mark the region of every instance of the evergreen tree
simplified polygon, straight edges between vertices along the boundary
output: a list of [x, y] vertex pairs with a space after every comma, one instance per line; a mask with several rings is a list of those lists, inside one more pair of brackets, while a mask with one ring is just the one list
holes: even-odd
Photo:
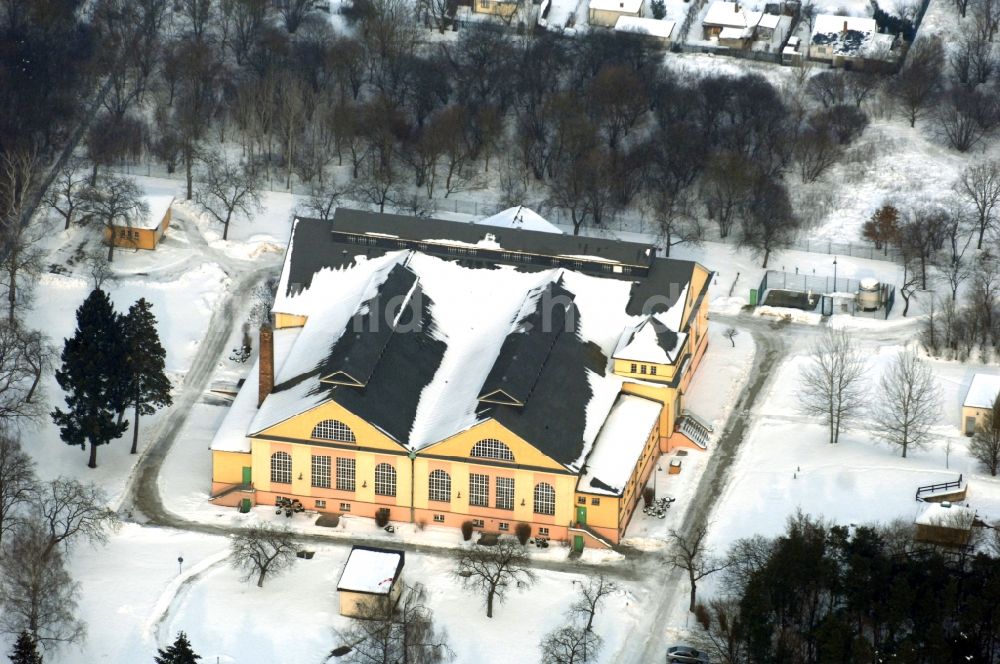
[[36, 640], [26, 631], [22, 631], [19, 635], [12, 651], [9, 657], [12, 664], [42, 664], [43, 660], [41, 655], [38, 653]]
[[128, 393], [125, 397], [134, 408], [134, 423], [131, 453], [136, 454], [137, 448], [140, 415], [152, 415], [157, 408], [172, 405], [170, 382], [165, 374], [165, 351], [160, 341], [156, 327], [156, 320], [151, 310], [152, 305], [143, 298], [131, 306], [124, 320], [124, 332], [126, 348], [128, 379]]
[[52, 413], [53, 420], [59, 426], [62, 439], [69, 445], [78, 445], [83, 449], [90, 445], [89, 468], [96, 468], [97, 447], [121, 436], [129, 423], [115, 422], [117, 393], [120, 382], [124, 351], [121, 316], [115, 312], [107, 293], [95, 288], [77, 311], [77, 327], [73, 337], [66, 340], [61, 357], [62, 366], [56, 373], [56, 381], [66, 393], [67, 410], [55, 409]]
[[185, 633], [180, 631], [174, 643], [166, 649], [158, 649], [158, 654], [155, 658], [155, 664], [194, 664], [202, 658], [194, 653]]

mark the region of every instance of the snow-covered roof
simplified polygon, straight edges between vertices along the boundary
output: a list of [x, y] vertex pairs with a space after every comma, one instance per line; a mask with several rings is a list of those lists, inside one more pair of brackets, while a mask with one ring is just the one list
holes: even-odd
[[705, 25], [740, 28], [754, 28], [762, 17], [762, 12], [747, 11], [741, 3], [722, 0], [713, 0], [702, 22]]
[[676, 25], [674, 21], [630, 16], [622, 16], [617, 19], [614, 29], [620, 32], [625, 32], [639, 34], [647, 34], [654, 37], [665, 39], [669, 39]]
[[724, 27], [718, 34], [719, 39], [745, 39], [751, 37], [753, 33], [753, 27]]
[[758, 24], [760, 28], [776, 29], [779, 24], [781, 16], [777, 14], [764, 13], [761, 17]]
[[618, 12], [632, 14], [636, 14], [640, 11], [643, 0], [590, 0], [589, 7], [592, 10]]
[[978, 408], [992, 408], [994, 402], [1000, 392], [1000, 376], [980, 373], [976, 373], [970, 386], [963, 405], [967, 407]]
[[639, 396], [623, 394], [617, 399], [601, 429], [593, 448], [585, 463], [584, 471], [578, 480], [577, 491], [607, 495], [621, 495], [649, 438], [651, 432], [656, 425], [662, 409], [662, 404]]
[[926, 508], [915, 520], [915, 524], [927, 526], [948, 527], [961, 530], [966, 530], [970, 529], [975, 518], [975, 511], [969, 507], [944, 503], [930, 503]]
[[143, 196], [142, 199], [148, 207], [149, 211], [149, 215], [135, 215], [131, 222], [131, 227], [141, 229], [154, 229], [159, 226], [174, 200], [173, 196], [169, 195], [160, 195], [152, 194]]
[[336, 590], [372, 594], [388, 594], [401, 573], [404, 562], [404, 552], [370, 547], [354, 546], [351, 551]]
[[892, 35], [883, 35], [878, 33], [876, 22], [873, 18], [822, 14], [816, 17], [811, 40], [811, 44], [831, 47], [833, 54], [855, 56], [888, 54], [894, 40]]
[[494, 215], [478, 220], [476, 224], [553, 233], [563, 233], [560, 229], [529, 208], [522, 206], [518, 206], [506, 209]]

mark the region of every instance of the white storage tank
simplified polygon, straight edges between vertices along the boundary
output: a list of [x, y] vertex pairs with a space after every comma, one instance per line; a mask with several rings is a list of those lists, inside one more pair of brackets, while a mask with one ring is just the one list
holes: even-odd
[[869, 277], [861, 280], [859, 284], [859, 289], [857, 293], [857, 304], [860, 309], [864, 311], [875, 311], [880, 307], [881, 301], [881, 284], [877, 279]]

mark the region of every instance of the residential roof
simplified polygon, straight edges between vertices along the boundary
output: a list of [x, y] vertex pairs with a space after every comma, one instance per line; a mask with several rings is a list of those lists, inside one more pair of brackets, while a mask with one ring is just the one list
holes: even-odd
[[706, 25], [740, 28], [755, 27], [761, 19], [762, 12], [747, 11], [745, 7], [739, 2], [730, 2], [723, 0], [714, 0], [710, 5], [701, 24]]
[[777, 28], [780, 22], [781, 16], [777, 14], [764, 13], [761, 17], [759, 23], [758, 22], [759, 27], [773, 29]]
[[643, 34], [668, 40], [671, 36], [676, 24], [674, 21], [640, 17], [626, 16], [620, 16], [617, 20], [614, 27], [615, 31], [639, 34]]
[[829, 46], [834, 54], [859, 56], [880, 54], [889, 50], [893, 42], [893, 36], [879, 34], [875, 20], [871, 18], [823, 14], [816, 17], [811, 40], [812, 44]]
[[930, 503], [918, 516], [915, 520], [916, 525], [932, 526], [962, 530], [971, 530], [975, 516], [975, 510], [965, 506], [942, 503]]
[[979, 373], [974, 375], [968, 391], [963, 405], [967, 407], [978, 408], [992, 408], [994, 402], [1000, 392], [1000, 375], [994, 375]]
[[157, 228], [160, 224], [173, 203], [174, 197], [170, 195], [161, 195], [153, 194], [143, 196], [142, 199], [148, 207], [149, 213], [145, 215], [134, 215], [131, 221], [131, 228], [152, 230]]
[[585, 463], [583, 471], [577, 484], [577, 491], [581, 492], [621, 496], [650, 435], [657, 424], [663, 404], [634, 395], [624, 394], [618, 397], [598, 435], [593, 448]]
[[589, 9], [593, 10], [617, 12], [633, 14], [637, 14], [641, 9], [643, 0], [590, 0], [589, 5]]
[[401, 551], [362, 546], [353, 546], [337, 586], [337, 590], [370, 594], [385, 595], [389, 593], [401, 574], [405, 559], [405, 553]]
[[529, 208], [522, 206], [516, 206], [504, 210], [498, 213], [475, 222], [479, 225], [495, 226], [505, 228], [562, 234], [560, 229]]

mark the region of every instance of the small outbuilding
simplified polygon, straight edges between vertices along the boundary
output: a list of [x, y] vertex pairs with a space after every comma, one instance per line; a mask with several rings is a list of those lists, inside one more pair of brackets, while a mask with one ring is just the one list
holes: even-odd
[[165, 234], [171, 219], [171, 208], [174, 198], [168, 195], [153, 195], [142, 198], [150, 211], [146, 216], [133, 218], [128, 225], [116, 225], [111, 229], [105, 228], [105, 241], [107, 242], [112, 238], [116, 247], [139, 249], [154, 250]]
[[392, 606], [398, 601], [402, 586], [401, 575], [405, 557], [403, 551], [361, 546], [353, 546], [337, 587], [339, 595], [341, 615], [349, 617], [365, 617], [365, 606], [373, 603], [386, 603]]
[[931, 503], [915, 520], [916, 530], [915, 539], [918, 541], [947, 546], [966, 546], [971, 538], [971, 534], [975, 519], [975, 511], [968, 507], [943, 502], [941, 503]]
[[658, 43], [665, 47], [670, 46], [676, 23], [674, 21], [640, 17], [622, 16], [617, 20], [614, 31], [622, 33], [641, 36]]
[[968, 436], [972, 436], [978, 428], [980, 429], [986, 426], [989, 415], [997, 398], [1000, 394], [1000, 375], [994, 375], [977, 373], [974, 377], [962, 406], [962, 432]]
[[590, 0], [589, 4], [588, 21], [590, 25], [614, 28], [620, 17], [638, 17], [642, 15], [643, 0]]

